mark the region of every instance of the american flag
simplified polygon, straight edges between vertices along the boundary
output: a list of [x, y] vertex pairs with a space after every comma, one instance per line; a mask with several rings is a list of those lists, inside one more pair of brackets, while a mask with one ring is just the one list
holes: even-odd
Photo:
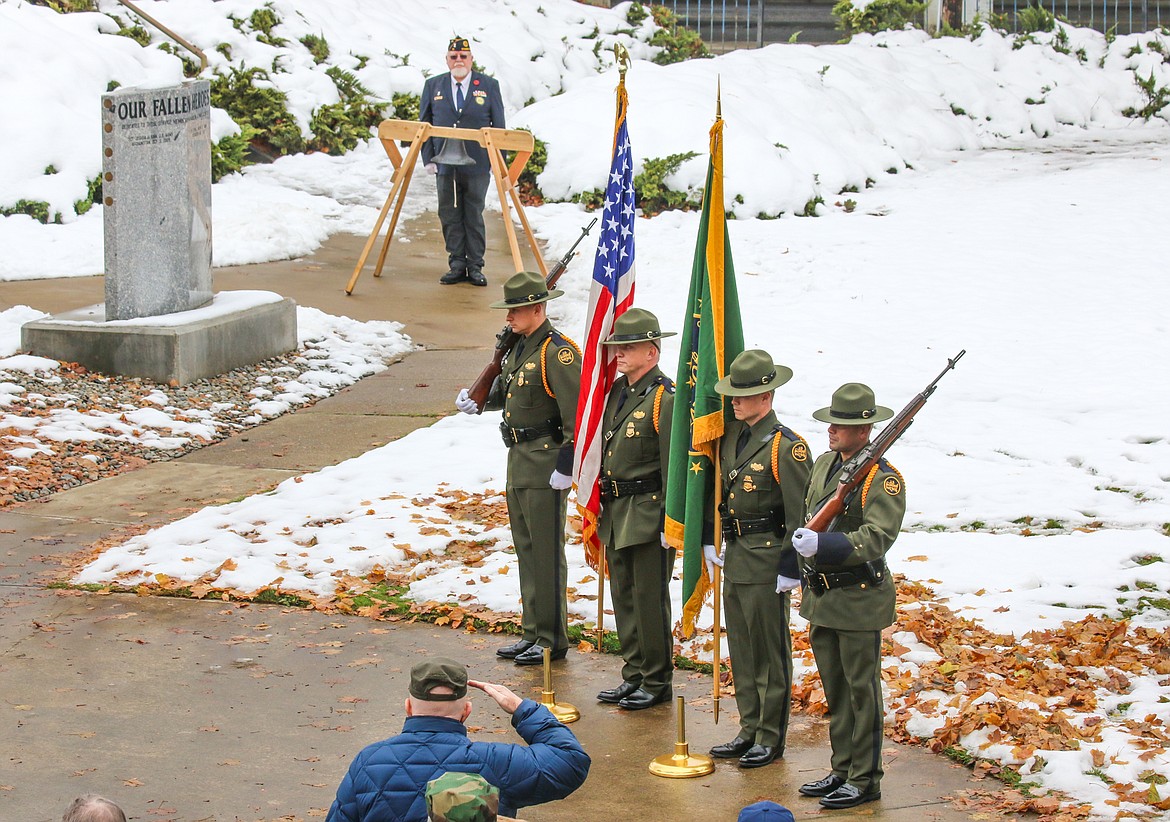
[[601, 231], [595, 258], [577, 414], [574, 467], [578, 504], [583, 520], [583, 541], [587, 563], [597, 570], [600, 551], [597, 528], [600, 505], [599, 480], [603, 443], [602, 419], [608, 395], [617, 373], [613, 356], [601, 342], [610, 336], [615, 319], [632, 305], [634, 293], [634, 233], [635, 195], [633, 184], [632, 158], [626, 123], [627, 96], [623, 82], [618, 89], [618, 105], [611, 168], [606, 189]]

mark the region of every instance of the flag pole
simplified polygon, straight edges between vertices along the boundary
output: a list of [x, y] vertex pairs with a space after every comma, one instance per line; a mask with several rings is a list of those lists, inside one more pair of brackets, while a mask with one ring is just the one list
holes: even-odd
[[604, 630], [603, 624], [604, 616], [605, 586], [606, 548], [605, 544], [600, 542], [598, 558], [598, 603], [596, 627], [596, 640], [597, 650], [600, 654], [603, 649], [602, 645]]
[[[721, 674], [721, 567], [715, 564], [713, 571], [712, 587], [713, 617], [713, 692], [714, 724], [718, 724], [720, 712]], [[715, 533], [714, 540], [716, 555], [721, 554], [722, 542], [722, 527], [720, 510], [722, 493], [720, 448], [722, 437], [715, 440], [715, 450], [714, 471], [715, 479], [714, 496], [715, 514], [714, 523]]]
[[[714, 724], [718, 725], [720, 710], [721, 675], [721, 567], [715, 566], [712, 583], [713, 587], [713, 694]], [[714, 480], [715, 528], [714, 541], [717, 555], [722, 551], [722, 533], [720, 508], [722, 501], [721, 448], [722, 435], [714, 441]], [[721, 76], [717, 74], [717, 92], [716, 121], [721, 120]]]

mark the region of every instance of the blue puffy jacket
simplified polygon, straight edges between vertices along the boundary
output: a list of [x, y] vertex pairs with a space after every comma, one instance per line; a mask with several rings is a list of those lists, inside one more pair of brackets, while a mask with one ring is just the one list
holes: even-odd
[[355, 757], [342, 781], [326, 822], [426, 822], [428, 817], [425, 799], [426, 783], [449, 771], [479, 774], [500, 790], [499, 815], [514, 816], [519, 808], [566, 797], [584, 783], [591, 761], [571, 731], [551, 715], [547, 708], [526, 698], [512, 715], [512, 725], [528, 745], [497, 742], [470, 742], [465, 725], [455, 719], [439, 717], [408, 717], [401, 735], [368, 746]]

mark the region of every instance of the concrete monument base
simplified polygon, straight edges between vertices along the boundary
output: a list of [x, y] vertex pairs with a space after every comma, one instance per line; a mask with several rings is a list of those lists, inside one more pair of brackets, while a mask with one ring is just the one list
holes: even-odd
[[183, 385], [289, 352], [297, 347], [296, 303], [271, 292], [259, 291], [217, 292], [206, 306], [193, 310], [129, 320], [105, 321], [105, 304], [95, 305], [24, 324], [21, 336], [22, 349], [28, 353], [65, 362], [75, 362], [92, 371], [112, 375], [137, 377], [167, 384]]

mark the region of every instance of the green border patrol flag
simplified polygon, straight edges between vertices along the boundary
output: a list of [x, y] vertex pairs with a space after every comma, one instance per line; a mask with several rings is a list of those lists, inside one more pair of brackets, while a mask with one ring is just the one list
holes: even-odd
[[711, 585], [702, 556], [702, 531], [713, 500], [715, 455], [727, 420], [731, 419], [731, 404], [714, 390], [715, 383], [726, 375], [730, 362], [744, 349], [743, 332], [724, 208], [723, 169], [723, 121], [718, 115], [710, 133], [710, 160], [690, 286], [676, 381], [676, 391], [668, 467], [665, 534], [670, 545], [683, 550], [683, 609], [681, 624], [683, 638], [692, 636], [697, 617]]

